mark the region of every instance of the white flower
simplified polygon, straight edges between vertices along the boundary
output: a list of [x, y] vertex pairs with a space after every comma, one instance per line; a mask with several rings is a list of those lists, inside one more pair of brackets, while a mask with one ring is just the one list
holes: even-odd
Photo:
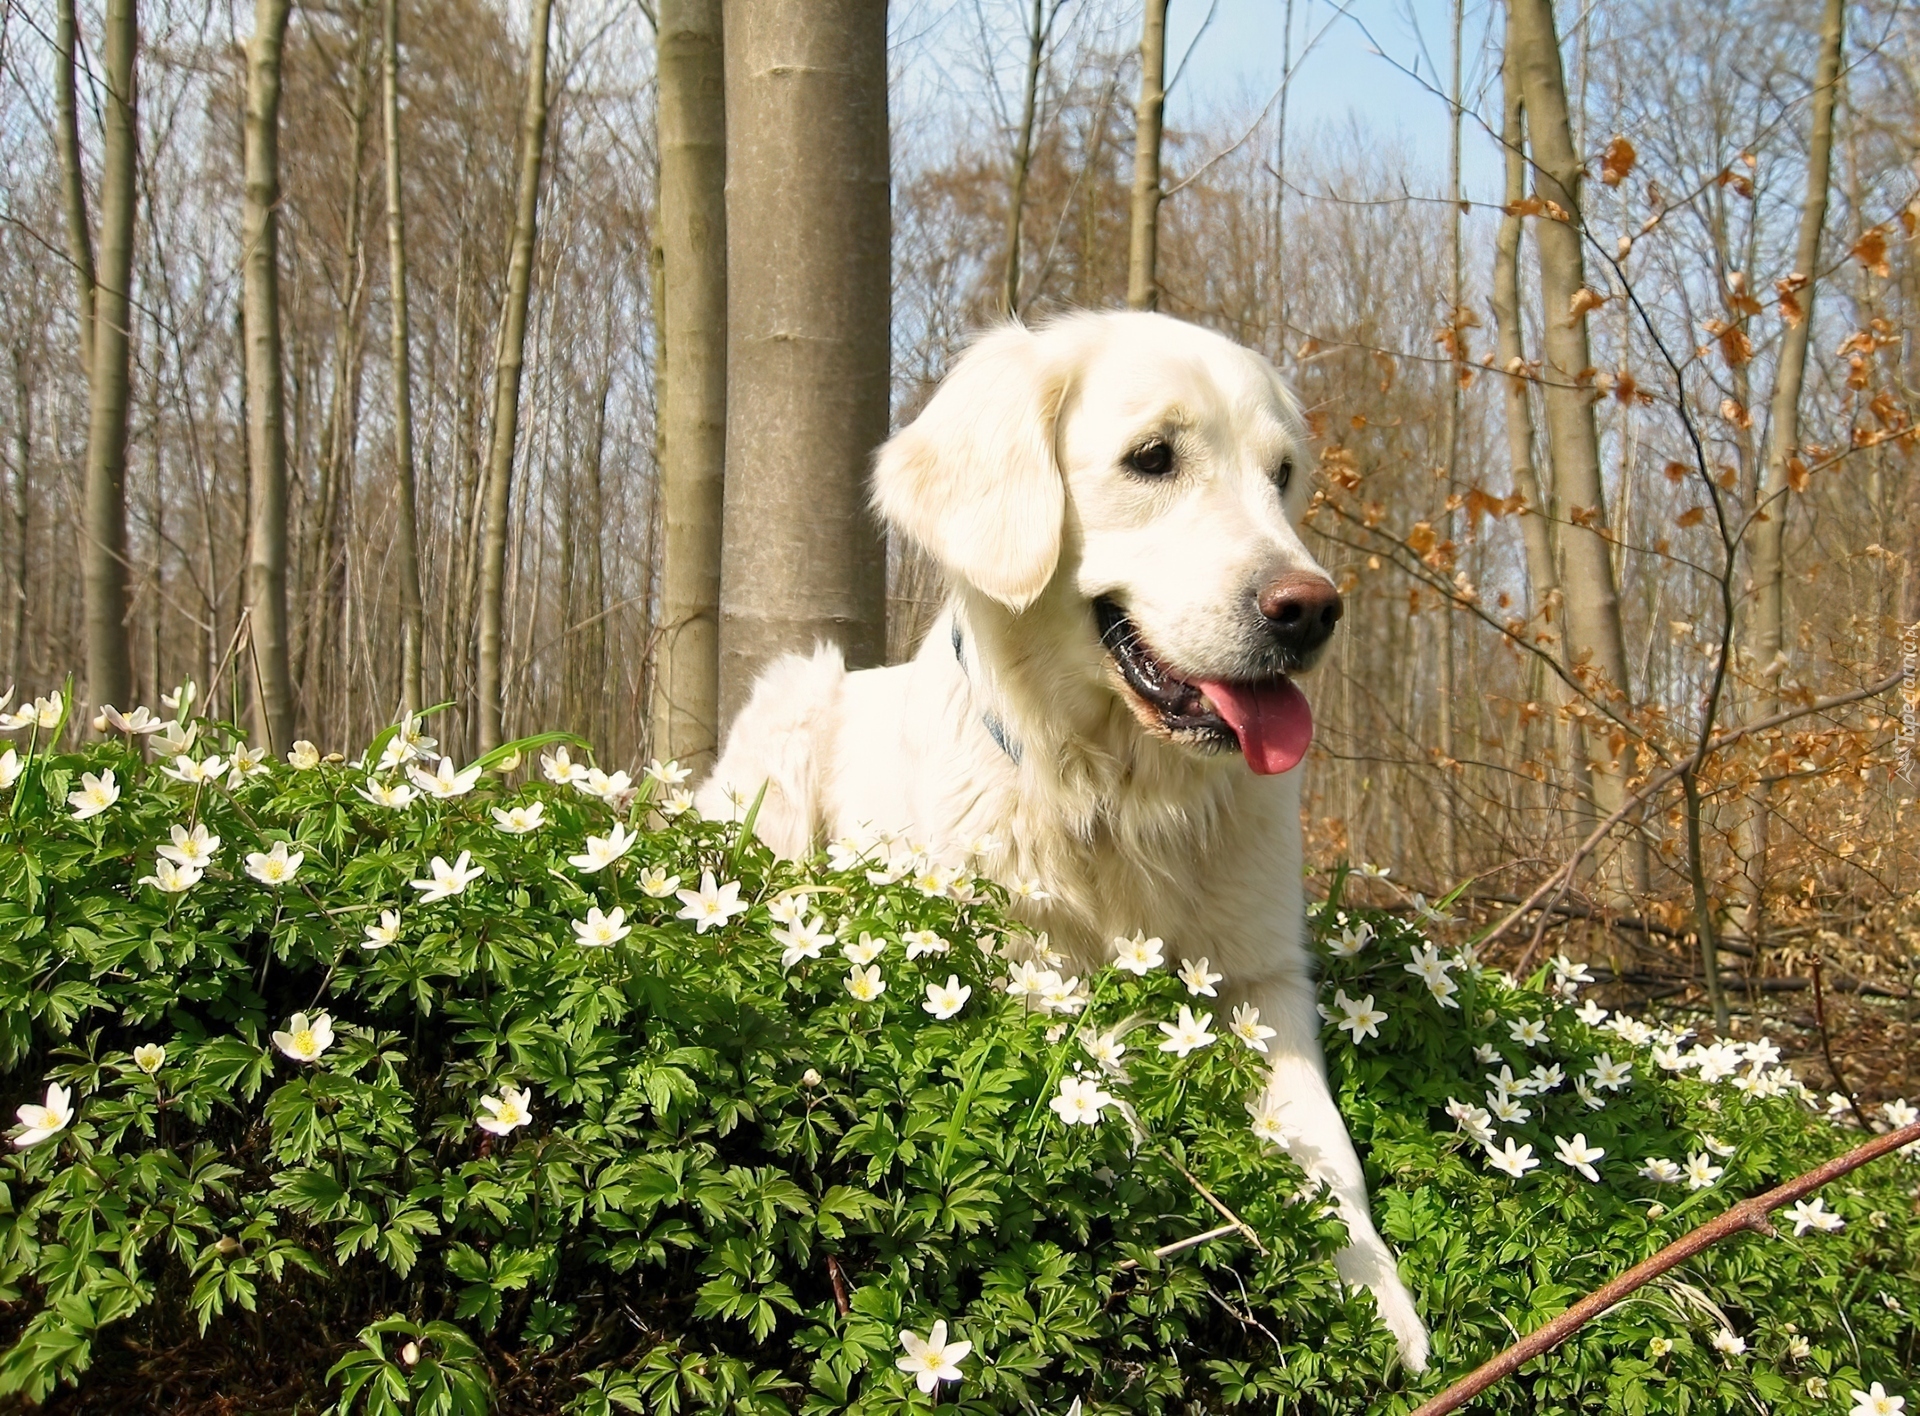
[[1592, 1163], [1607, 1154], [1603, 1148], [1588, 1145], [1584, 1133], [1576, 1133], [1571, 1140], [1558, 1135], [1554, 1136], [1555, 1158], [1584, 1176], [1591, 1182], [1598, 1182], [1599, 1176]]
[[1374, 1008], [1373, 994], [1357, 1002], [1347, 997], [1343, 990], [1336, 990], [1335, 1007], [1343, 1015], [1336, 1021], [1336, 1028], [1351, 1032], [1353, 1044], [1357, 1046], [1363, 1038], [1378, 1035], [1378, 1024], [1387, 1019], [1388, 1014]]
[[657, 758], [650, 761], [644, 770], [644, 775], [663, 786], [670, 788], [678, 787], [685, 783], [691, 775], [691, 770], [680, 766], [676, 759], [662, 764]]
[[1829, 1395], [1829, 1385], [1826, 1379], [1816, 1374], [1807, 1379], [1805, 1386], [1808, 1396], [1817, 1400], [1823, 1400]]
[[803, 890], [777, 896], [767, 904], [768, 916], [777, 924], [790, 926], [799, 924], [805, 919], [810, 900], [809, 894]]
[[837, 936], [825, 929], [826, 922], [823, 916], [816, 915], [810, 920], [775, 929], [772, 933], [774, 941], [783, 945], [781, 964], [783, 970], [789, 970], [803, 959], [818, 959], [827, 945], [834, 943]]
[[150, 1043], [135, 1046], [132, 1051], [132, 1059], [136, 1067], [145, 1074], [152, 1075], [158, 1072], [165, 1063], [167, 1056], [165, 1046]]
[[1738, 1044], [1730, 1042], [1717, 1042], [1695, 1050], [1693, 1056], [1701, 1081], [1710, 1083], [1724, 1080], [1736, 1074], [1743, 1061], [1742, 1050]]
[[1745, 1339], [1734, 1333], [1731, 1329], [1722, 1327], [1710, 1338], [1710, 1344], [1717, 1350], [1730, 1357], [1743, 1354], [1748, 1348]]
[[1643, 1177], [1655, 1183], [1666, 1184], [1676, 1183], [1686, 1176], [1686, 1171], [1669, 1159], [1654, 1156], [1641, 1166], [1637, 1173]]
[[1430, 993], [1440, 1007], [1457, 1009], [1459, 1005], [1452, 996], [1458, 991], [1458, 985], [1450, 976], [1442, 975], [1426, 981]]
[[931, 897], [941, 897], [947, 895], [963, 878], [963, 872], [952, 866], [930, 864], [912, 874], [912, 885], [920, 892]]
[[400, 745], [405, 753], [405, 760], [423, 760], [432, 755], [438, 744], [436, 738], [428, 735], [422, 730], [418, 715], [410, 713], [404, 716], [392, 741]]
[[1564, 1070], [1556, 1063], [1552, 1064], [1542, 1063], [1534, 1066], [1530, 1071], [1526, 1080], [1526, 1089], [1529, 1094], [1544, 1095], [1558, 1088], [1565, 1080]]
[[1490, 1065], [1500, 1060], [1500, 1053], [1492, 1044], [1481, 1044], [1474, 1047], [1473, 1054], [1477, 1062], [1483, 1065]]
[[1600, 1110], [1605, 1109], [1607, 1102], [1605, 1098], [1596, 1096], [1590, 1088], [1586, 1079], [1584, 1077], [1574, 1079], [1574, 1091], [1579, 1100], [1589, 1109]]
[[266, 751], [243, 744], [235, 748], [227, 785], [230, 790], [236, 789], [247, 779], [266, 771]]
[[408, 776], [417, 787], [436, 799], [452, 799], [466, 794], [474, 788], [481, 774], [481, 767], [471, 766], [464, 770], [456, 769], [452, 759], [444, 756], [439, 758], [434, 771], [428, 772], [416, 765], [407, 767]]
[[1848, 1416], [1897, 1416], [1905, 1410], [1905, 1398], [1887, 1393], [1882, 1383], [1875, 1381], [1868, 1390], [1851, 1389], [1851, 1398], [1856, 1404]]
[[22, 1149], [38, 1144], [66, 1128], [72, 1121], [75, 1114], [69, 1089], [56, 1083], [49, 1083], [44, 1104], [27, 1103], [18, 1107], [16, 1115], [24, 1128], [12, 1138], [15, 1146]]
[[177, 824], [170, 827], [171, 845], [158, 847], [158, 855], [182, 866], [190, 866], [205, 870], [221, 847], [221, 838], [210, 834], [202, 822], [194, 826], [191, 831]]
[[1052, 971], [1042, 969], [1038, 964], [1031, 961], [1018, 961], [1011, 964], [1005, 991], [1009, 998], [1041, 994], [1048, 976], [1057, 977]]
[[1693, 1153], [1689, 1158], [1684, 1168], [1689, 1190], [1708, 1189], [1724, 1172], [1724, 1168], [1713, 1164], [1707, 1155], [1700, 1153]]
[[956, 975], [950, 975], [944, 986], [931, 983], [926, 985], [926, 995], [922, 1007], [934, 1017], [943, 1020], [951, 1017], [961, 1009], [971, 995], [971, 987], [960, 985]]
[[1603, 1023], [1608, 1015], [1608, 1010], [1591, 1000], [1587, 1000], [1575, 1012], [1575, 1016], [1588, 1026], [1597, 1027]]
[[1523, 1177], [1526, 1173], [1540, 1164], [1539, 1160], [1532, 1156], [1531, 1144], [1516, 1146], [1512, 1137], [1506, 1137], [1504, 1150], [1496, 1150], [1490, 1145], [1484, 1148], [1489, 1164], [1516, 1179]]
[[1210, 960], [1204, 956], [1196, 962], [1183, 959], [1177, 975], [1192, 995], [1213, 997], [1217, 996], [1214, 985], [1224, 977], [1221, 973], [1210, 972]]
[[1510, 1035], [1513, 1041], [1530, 1048], [1537, 1046], [1547, 1040], [1547, 1031], [1544, 1019], [1522, 1019], [1509, 1021], [1508, 1026]]
[[1259, 1022], [1259, 1009], [1249, 1004], [1240, 1004], [1235, 1008], [1229, 1030], [1250, 1048], [1265, 1055], [1269, 1051], [1267, 1040], [1277, 1035], [1276, 1030]]
[[1835, 1091], [1827, 1094], [1826, 1101], [1825, 1114], [1830, 1118], [1837, 1118], [1847, 1113], [1851, 1108], [1852, 1104], [1849, 1098], [1845, 1093]]
[[296, 740], [287, 754], [287, 761], [295, 770], [306, 771], [315, 769], [320, 765], [321, 757], [317, 747], [310, 740]]
[[151, 738], [150, 746], [157, 760], [177, 757], [190, 751], [198, 737], [199, 727], [197, 723], [169, 724]]
[[479, 1104], [490, 1114], [476, 1119], [476, 1124], [482, 1129], [496, 1135], [503, 1136], [531, 1121], [531, 1089], [504, 1086], [497, 1097], [483, 1097]]
[[581, 945], [589, 947], [609, 947], [631, 933], [631, 926], [625, 925], [625, 910], [617, 906], [609, 913], [604, 913], [597, 907], [591, 907], [585, 920], [571, 921], [571, 927]]
[[1410, 962], [1403, 966], [1404, 971], [1419, 977], [1432, 989], [1439, 983], [1450, 981], [1448, 973], [1451, 964], [1441, 956], [1437, 948], [1429, 942], [1410, 951]]
[[1248, 1102], [1246, 1108], [1251, 1118], [1253, 1133], [1263, 1141], [1275, 1145], [1284, 1150], [1290, 1148], [1290, 1140], [1285, 1132], [1282, 1120], [1283, 1110], [1279, 1102], [1271, 1098], [1264, 1098], [1258, 1102]]
[[1148, 937], [1138, 931], [1131, 939], [1115, 938], [1113, 942], [1115, 967], [1142, 977], [1164, 964], [1163, 941], [1157, 937]]
[[1647, 1352], [1650, 1360], [1657, 1360], [1666, 1356], [1673, 1350], [1674, 1344], [1672, 1340], [1664, 1337], [1654, 1337], [1649, 1340]]
[[940, 1381], [960, 1381], [963, 1375], [957, 1365], [973, 1350], [970, 1342], [947, 1343], [947, 1325], [943, 1319], [934, 1323], [926, 1339], [922, 1339], [912, 1332], [904, 1330], [900, 1333], [900, 1344], [907, 1354], [896, 1361], [897, 1368], [915, 1377], [919, 1390], [924, 1394], [931, 1394]]
[[1845, 1221], [1842, 1217], [1825, 1209], [1823, 1200], [1817, 1197], [1810, 1201], [1804, 1200], [1797, 1202], [1789, 1213], [1796, 1237], [1803, 1236], [1810, 1227], [1824, 1232], [1836, 1232], [1845, 1226]]
[[96, 729], [104, 731], [106, 726], [110, 726], [115, 730], [128, 735], [144, 735], [153, 733], [166, 726], [165, 720], [156, 717], [145, 706], [136, 706], [131, 712], [123, 714], [111, 705], [105, 705], [95, 721]]
[[887, 942], [884, 938], [875, 939], [868, 933], [863, 931], [856, 942], [846, 943], [842, 948], [843, 955], [851, 963], [857, 965], [865, 965], [873, 963], [885, 951]]
[[[583, 853], [568, 856], [569, 864], [584, 873], [595, 873], [626, 855], [637, 841], [639, 837], [616, 820], [607, 836], [589, 836], [585, 840]], [[682, 892], [683, 900], [687, 892]]]
[[639, 876], [639, 886], [643, 894], [651, 898], [666, 898], [674, 894], [680, 883], [680, 876], [668, 876], [663, 867], [644, 867]]
[[67, 799], [75, 820], [87, 820], [107, 810], [119, 799], [120, 789], [110, 768], [103, 768], [100, 773], [86, 773], [82, 775], [80, 788], [70, 793]]
[[865, 1002], [875, 1001], [887, 988], [877, 965], [860, 966], [855, 964], [850, 970], [843, 982], [847, 992], [858, 1001]]
[[498, 830], [511, 835], [525, 835], [544, 826], [544, 803], [536, 801], [528, 804], [517, 804], [505, 809], [498, 807], [491, 808], [491, 813]]
[[1700, 1139], [1703, 1147], [1714, 1155], [1723, 1158], [1730, 1157], [1736, 1153], [1737, 1147], [1721, 1141], [1717, 1138], [1711, 1135], [1703, 1133]]
[[1682, 1053], [1677, 1045], [1665, 1044], [1654, 1047], [1652, 1054], [1654, 1062], [1664, 1070], [1671, 1072], [1680, 1072], [1688, 1069], [1692, 1062], [1689, 1056]]
[[199, 883], [204, 873], [200, 866], [181, 866], [168, 859], [158, 859], [156, 863], [154, 874], [141, 877], [137, 883], [151, 886], [164, 893], [174, 894], [183, 893]]
[[1454, 1119], [1459, 1131], [1473, 1141], [1484, 1146], [1490, 1145], [1495, 1138], [1491, 1116], [1487, 1110], [1469, 1103], [1460, 1102], [1449, 1096], [1445, 1110], [1450, 1118]]
[[1531, 1110], [1521, 1105], [1516, 1097], [1501, 1091], [1494, 1091], [1487, 1094], [1488, 1107], [1493, 1117], [1505, 1124], [1517, 1125], [1523, 1123], [1531, 1117]]
[[1411, 897], [1410, 904], [1417, 918], [1430, 925], [1439, 926], [1450, 923], [1452, 917], [1429, 904], [1422, 894], [1416, 893]]
[[58, 726], [63, 712], [63, 699], [59, 691], [37, 699], [30, 703], [23, 703], [18, 712], [8, 713], [0, 712], [0, 730], [13, 731], [29, 727], [50, 730]]
[[1120, 1060], [1127, 1050], [1117, 1030], [1095, 1035], [1090, 1029], [1083, 1029], [1079, 1034], [1079, 1041], [1089, 1057], [1106, 1071], [1117, 1072], [1120, 1066]]
[[194, 682], [189, 678], [176, 687], [172, 693], [162, 693], [160, 700], [166, 710], [185, 713], [190, 710], [197, 694], [197, 688]]
[[1622, 1014], [1617, 1014], [1605, 1025], [1632, 1046], [1645, 1046], [1653, 1037], [1653, 1030], [1641, 1020]]
[[1051, 899], [1051, 895], [1037, 878], [1026, 877], [1019, 880], [1008, 889], [1010, 898], [1038, 903]]
[[364, 937], [360, 947], [369, 950], [375, 950], [389, 946], [397, 942], [400, 928], [400, 915], [398, 909], [383, 909], [377, 923], [364, 925]]
[[0, 756], [0, 791], [10, 788], [17, 780], [24, 768], [24, 764], [13, 747], [9, 746]]
[[1114, 1103], [1113, 1096], [1100, 1087], [1095, 1079], [1083, 1077], [1065, 1077], [1060, 1080], [1058, 1095], [1050, 1100], [1049, 1107], [1068, 1125], [1080, 1124], [1091, 1125], [1098, 1124], [1103, 1108]]
[[683, 789], [676, 789], [668, 793], [657, 806], [665, 817], [676, 818], [693, 809], [694, 799], [691, 793]]
[[1884, 1103], [1881, 1109], [1884, 1118], [1892, 1129], [1897, 1130], [1913, 1124], [1916, 1119], [1920, 1119], [1920, 1110], [1902, 1098]]
[[1385, 879], [1391, 874], [1391, 867], [1382, 867], [1367, 863], [1360, 863], [1353, 867], [1354, 873], [1364, 878]]
[[1777, 1045], [1772, 1042], [1770, 1038], [1763, 1036], [1757, 1040], [1744, 1045], [1743, 1054], [1748, 1063], [1760, 1066], [1771, 1066], [1780, 1060], [1781, 1053]]
[[1593, 982], [1593, 977], [1588, 966], [1583, 963], [1574, 962], [1564, 955], [1557, 955], [1549, 962], [1558, 982], [1563, 985], [1579, 986]]
[[1187, 1004], [1182, 1004], [1177, 1022], [1158, 1022], [1157, 1027], [1168, 1036], [1159, 1046], [1159, 1050], [1174, 1053], [1184, 1059], [1194, 1050], [1208, 1046], [1215, 1040], [1215, 1035], [1208, 1031], [1213, 1015], [1205, 1012], [1196, 1018]]
[[906, 949], [906, 957], [910, 960], [927, 955], [944, 955], [950, 951], [949, 942], [932, 930], [917, 930], [904, 933], [902, 939]]
[[422, 891], [421, 904], [430, 904], [461, 894], [471, 883], [484, 875], [484, 868], [471, 863], [470, 852], [463, 849], [451, 865], [437, 854], [430, 859], [428, 877], [410, 881], [411, 888]]
[[1358, 925], [1345, 928], [1334, 938], [1330, 946], [1331, 952], [1336, 959], [1357, 956], [1374, 939], [1374, 932], [1370, 923], [1363, 922]]
[[310, 1021], [305, 1012], [296, 1012], [292, 1017], [287, 1030], [272, 1032], [272, 1041], [281, 1052], [294, 1060], [305, 1063], [315, 1062], [331, 1045], [334, 1039], [332, 1021], [329, 1014], [323, 1013]]
[[275, 886], [291, 883], [304, 860], [304, 852], [296, 851], [290, 853], [286, 842], [275, 842], [267, 853], [254, 852], [246, 856], [246, 872], [260, 883]]
[[739, 899], [740, 883], [732, 881], [717, 885], [712, 872], [703, 872], [699, 890], [678, 890], [677, 895], [683, 906], [676, 917], [696, 923], [696, 934], [704, 934], [711, 928], [725, 926], [733, 917], [745, 913], [751, 906]]
[[590, 768], [583, 780], [576, 780], [574, 785], [586, 795], [592, 796], [612, 805], [633, 787], [630, 775], [622, 769], [609, 774], [598, 768]]
[[210, 755], [203, 759], [196, 760], [184, 754], [176, 755], [172, 764], [162, 768], [165, 775], [187, 784], [198, 785], [216, 780], [228, 768], [228, 763], [218, 755]]
[[418, 794], [413, 787], [403, 782], [387, 783], [375, 778], [370, 778], [357, 789], [363, 797], [375, 805], [397, 810], [404, 810], [418, 798]]
[[568, 785], [584, 778], [587, 770], [584, 765], [573, 762], [566, 747], [560, 745], [551, 754], [543, 754], [541, 760], [543, 772], [547, 779], [557, 785]]

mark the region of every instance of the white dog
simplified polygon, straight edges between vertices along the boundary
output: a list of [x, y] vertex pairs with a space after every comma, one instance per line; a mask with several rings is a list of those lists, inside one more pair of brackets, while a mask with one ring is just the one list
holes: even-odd
[[1352, 1241], [1337, 1259], [1344, 1280], [1370, 1288], [1408, 1366], [1424, 1369], [1428, 1335], [1369, 1216], [1362, 1169], [1324, 1078], [1314, 986], [1305, 945], [1299, 771], [1312, 731], [1311, 709], [1289, 676], [1310, 667], [1341, 614], [1338, 594], [1294, 527], [1307, 499], [1305, 432], [1294, 401], [1269, 362], [1217, 335], [1161, 315], [1077, 314], [1035, 332], [1009, 325], [976, 341], [916, 420], [878, 453], [873, 500], [886, 522], [922, 546], [952, 579], [950, 599], [913, 661], [848, 674], [836, 649], [780, 659], [763, 673], [697, 803], [704, 814], [724, 819], [765, 788], [755, 829], [774, 850], [792, 856], [864, 827], [894, 830], [958, 859], [966, 842], [991, 834], [1005, 844], [981, 869], [1006, 885], [1037, 878], [1049, 898], [1015, 898], [1015, 911], [1083, 971], [1107, 962], [1112, 941], [1140, 930], [1163, 937], [1173, 958], [1208, 956], [1225, 976], [1223, 1003], [1250, 1002], [1276, 1030], [1269, 1100], [1280, 1108], [1292, 1156], [1336, 1195]]

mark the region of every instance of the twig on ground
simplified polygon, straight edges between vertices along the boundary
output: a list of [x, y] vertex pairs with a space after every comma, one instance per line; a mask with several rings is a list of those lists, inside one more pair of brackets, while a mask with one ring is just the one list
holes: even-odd
[[1871, 1128], [1852, 1088], [1847, 1084], [1832, 1052], [1831, 1039], [1824, 1007], [1824, 990], [1822, 986], [1822, 958], [1816, 952], [1810, 958], [1814, 1005], [1814, 1015], [1823, 1055], [1837, 1090], [1844, 1094], [1853, 1113], [1863, 1127]]
[[1416, 1409], [1411, 1416], [1440, 1416], [1456, 1410], [1534, 1358], [1544, 1354], [1642, 1286], [1732, 1234], [1744, 1230], [1772, 1235], [1774, 1231], [1767, 1214], [1902, 1146], [1920, 1142], [1920, 1120], [1877, 1137], [1774, 1189], [1736, 1204], [1720, 1216], [1696, 1228], [1584, 1298], [1531, 1335], [1513, 1345]]

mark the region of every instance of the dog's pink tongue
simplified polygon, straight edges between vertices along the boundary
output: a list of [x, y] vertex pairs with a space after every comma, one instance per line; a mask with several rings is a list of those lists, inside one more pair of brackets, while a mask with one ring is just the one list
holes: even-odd
[[1303, 758], [1313, 738], [1313, 718], [1307, 699], [1290, 679], [1280, 678], [1266, 683], [1254, 684], [1193, 680], [1194, 685], [1203, 691], [1236, 734], [1248, 764], [1258, 774], [1275, 774], [1289, 771]]

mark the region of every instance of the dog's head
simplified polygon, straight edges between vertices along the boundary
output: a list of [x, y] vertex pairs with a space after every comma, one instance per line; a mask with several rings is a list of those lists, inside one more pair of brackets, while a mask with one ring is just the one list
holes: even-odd
[[1088, 659], [1149, 732], [1210, 753], [1238, 748], [1256, 773], [1285, 772], [1299, 761], [1312, 737], [1311, 711], [1292, 679], [1316, 661], [1342, 612], [1335, 585], [1304, 546], [1294, 523], [1307, 501], [1307, 435], [1294, 400], [1266, 359], [1211, 332], [1158, 314], [1076, 315], [1035, 331], [1012, 325], [983, 336], [960, 360], [917, 419], [880, 450], [875, 473], [875, 506], [959, 581], [1020, 615], [1060, 588], [1069, 590], [1086, 634], [1105, 651]]

